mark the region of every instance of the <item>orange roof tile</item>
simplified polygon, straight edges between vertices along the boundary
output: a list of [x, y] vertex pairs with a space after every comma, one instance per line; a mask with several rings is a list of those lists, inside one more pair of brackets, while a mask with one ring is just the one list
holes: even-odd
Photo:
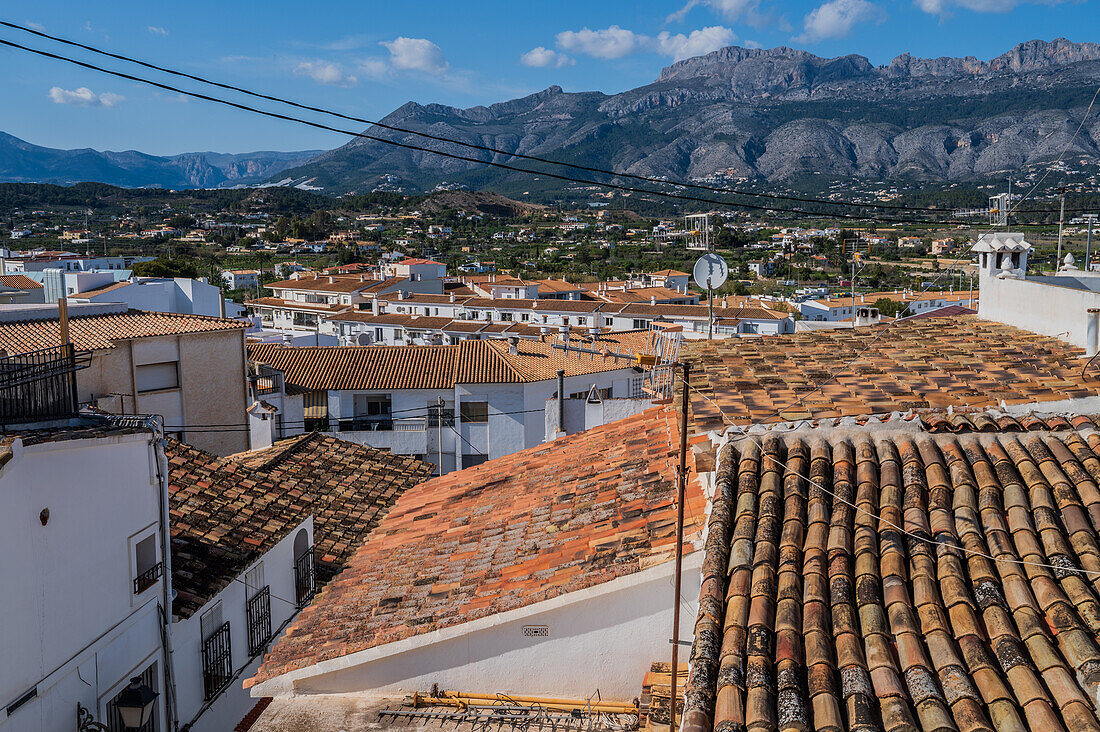
[[22, 274], [10, 274], [8, 275], [0, 275], [0, 285], [20, 290], [29, 290], [42, 289], [44, 285]]
[[889, 412], [924, 408], [979, 407], [1070, 399], [1100, 394], [1100, 371], [1083, 374], [1078, 358], [1084, 352], [1057, 339], [970, 316], [952, 318], [904, 319], [891, 324], [852, 329], [834, 329], [778, 336], [686, 342], [680, 356], [693, 364], [692, 385], [703, 393], [692, 392], [692, 420], [698, 430], [721, 429], [725, 418], [739, 424]]
[[[628, 575], [672, 558], [676, 515], [674, 501], [677, 436], [673, 411], [656, 407], [641, 414], [425, 482], [406, 491], [337, 578], [330, 583], [300, 615], [268, 655], [250, 685], [322, 661], [541, 601]], [[689, 481], [686, 536], [690, 542], [701, 528], [705, 499], [697, 481]]]
[[[239, 321], [205, 316], [131, 310], [125, 312], [91, 316], [70, 317], [70, 338], [77, 350], [100, 350], [114, 348], [117, 341], [139, 338], [207, 332], [243, 330], [247, 325]], [[10, 353], [22, 353], [58, 345], [60, 341], [59, 320], [55, 318], [6, 322], [0, 323], [0, 348]]]
[[270, 448], [221, 458], [173, 440], [167, 445], [173, 559], [173, 585], [178, 593], [173, 612], [187, 618], [251, 563], [310, 515], [314, 516], [314, 540], [316, 559], [323, 580], [334, 574], [371, 531], [379, 519], [404, 490], [430, 476], [432, 468], [423, 461], [313, 433], [278, 442]]

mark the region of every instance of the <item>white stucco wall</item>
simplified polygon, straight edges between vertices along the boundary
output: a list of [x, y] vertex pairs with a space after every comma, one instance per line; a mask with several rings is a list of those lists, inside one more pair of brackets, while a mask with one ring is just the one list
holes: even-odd
[[[454, 691], [577, 698], [586, 698], [598, 690], [604, 700], [628, 701], [639, 695], [644, 675], [654, 661], [670, 660], [673, 611], [673, 562], [668, 562], [597, 586], [525, 607], [353, 654], [281, 676], [253, 687], [252, 696], [322, 693], [354, 693], [379, 696], [428, 690], [432, 684]], [[700, 584], [701, 551], [686, 555], [680, 619], [680, 638], [690, 640]], [[530, 635], [532, 628], [546, 628], [544, 637]], [[680, 654], [686, 661], [686, 646]]]
[[[133, 591], [135, 541], [157, 530], [160, 486], [156, 476], [149, 432], [82, 440], [66, 440], [23, 447], [21, 441], [15, 442], [12, 459], [0, 469], [0, 573], [4, 587], [0, 597], [0, 726], [4, 732], [74, 729], [78, 701], [102, 721], [107, 704], [130, 677], [157, 662], [157, 691], [163, 691], [159, 670], [163, 669], [157, 603], [162, 593], [161, 581], [136, 596]], [[31, 689], [37, 689], [37, 696], [8, 716], [3, 710]], [[45, 526], [40, 519], [42, 509], [50, 509]]]
[[1042, 334], [1057, 337], [1079, 347], [1086, 348], [1087, 309], [1100, 307], [1100, 292], [1074, 288], [1058, 284], [1059, 277], [1047, 277], [1023, 279], [1001, 279], [991, 277], [982, 279], [978, 316]]
[[[226, 732], [234, 727], [256, 702], [242, 689], [242, 680], [250, 677], [259, 663], [259, 658], [251, 659], [248, 654], [248, 634], [246, 618], [246, 589], [243, 571], [237, 581], [233, 581], [189, 618], [173, 623], [173, 658], [176, 676], [180, 726], [195, 720], [191, 729], [195, 732]], [[219, 601], [222, 605], [222, 619], [229, 622], [233, 667], [240, 674], [195, 721], [204, 703], [201, 652], [201, 615]], [[271, 591], [270, 603], [272, 630], [277, 636], [279, 627], [295, 613], [294, 538], [300, 529], [306, 529], [312, 541], [313, 531], [312, 517], [308, 517], [259, 559], [264, 565], [264, 578]]]

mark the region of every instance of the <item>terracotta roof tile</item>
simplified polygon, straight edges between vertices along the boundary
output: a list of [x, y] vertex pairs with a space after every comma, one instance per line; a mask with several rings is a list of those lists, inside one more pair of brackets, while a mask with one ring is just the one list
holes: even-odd
[[20, 290], [35, 290], [43, 288], [43, 284], [22, 274], [10, 274], [6, 275], [0, 275], [0, 285]]
[[176, 441], [168, 441], [170, 509], [173, 552], [173, 585], [178, 594], [173, 612], [187, 618], [251, 563], [310, 515], [314, 516], [314, 541], [319, 573], [324, 579], [335, 573], [372, 530], [379, 519], [403, 491], [431, 475], [431, 466], [419, 460], [313, 433], [278, 442], [270, 448], [221, 458]]
[[[239, 321], [205, 316], [131, 310], [125, 312], [91, 316], [70, 317], [70, 338], [77, 350], [98, 350], [114, 348], [117, 341], [148, 337], [206, 332], [244, 330], [245, 324]], [[10, 353], [21, 353], [54, 346], [59, 343], [60, 335], [58, 318], [16, 321], [0, 323], [0, 348]]]
[[327, 276], [286, 280], [278, 281], [265, 284], [264, 287], [271, 289], [284, 289], [306, 291], [343, 293], [352, 293], [371, 288], [382, 283], [376, 280], [364, 280], [359, 275], [349, 276]]
[[[433, 479], [406, 491], [337, 578], [325, 587], [269, 653], [251, 684], [326, 660], [544, 600], [626, 575], [668, 560], [673, 554], [675, 463], [678, 443], [673, 411], [656, 407], [633, 417]], [[685, 536], [692, 538], [701, 527], [704, 498], [696, 480], [691, 479]]]
[[1053, 338], [967, 316], [952, 319], [902, 320], [893, 325], [738, 339], [687, 342], [682, 349], [682, 358], [693, 363], [692, 385], [707, 395], [692, 392], [692, 419], [698, 431], [720, 428], [724, 418], [742, 425], [768, 421], [815, 419], [915, 409], [974, 408], [1062, 400], [1094, 395], [1100, 392], [1100, 371], [1083, 375], [1077, 359], [1084, 351]]
[[869, 430], [819, 436], [815, 432], [739, 440], [724, 447], [710, 514], [682, 732], [747, 729], [1100, 730], [1093, 703], [1100, 684], [1099, 601], [1100, 547], [1100, 435], [1090, 419], [1086, 429], [1031, 434], [931, 435]]

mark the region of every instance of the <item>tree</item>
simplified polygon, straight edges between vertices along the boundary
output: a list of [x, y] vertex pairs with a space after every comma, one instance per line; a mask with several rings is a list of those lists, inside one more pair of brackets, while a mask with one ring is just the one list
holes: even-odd
[[881, 315], [892, 317], [897, 317], [909, 308], [906, 303], [886, 298], [880, 298], [872, 304], [878, 310]]
[[194, 279], [200, 277], [199, 268], [196, 261], [189, 257], [179, 257], [172, 259], [162, 256], [150, 261], [135, 263], [132, 267], [133, 276], [148, 277], [177, 277]]

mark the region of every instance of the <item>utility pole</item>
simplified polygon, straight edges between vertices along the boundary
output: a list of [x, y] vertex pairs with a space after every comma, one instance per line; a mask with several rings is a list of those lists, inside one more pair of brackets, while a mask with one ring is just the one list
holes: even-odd
[[1055, 275], [1058, 272], [1061, 265], [1063, 242], [1064, 213], [1065, 207], [1065, 186], [1060, 186], [1060, 211], [1058, 235], [1057, 254], [1055, 264]]
[[851, 265], [851, 279], [850, 286], [851, 290], [852, 326], [853, 330], [856, 326], [855, 307], [856, 309], [855, 298], [855, 269], [856, 261], [855, 256], [856, 254], [853, 246], [853, 253]]
[[442, 434], [443, 421], [445, 405], [445, 401], [442, 396], [438, 398], [437, 417], [437, 435], [439, 474], [441, 477], [444, 473], [443, 466], [443, 457]]
[[1085, 216], [1088, 220], [1088, 225], [1086, 243], [1086, 247], [1084, 267], [1085, 272], [1090, 272], [1091, 241], [1093, 226], [1097, 214], [1086, 214]]
[[676, 728], [677, 687], [680, 615], [680, 604], [682, 576], [684, 509], [687, 475], [686, 463], [689, 399], [689, 386], [690, 364], [685, 362], [682, 366], [682, 396], [680, 416], [680, 430], [679, 463], [677, 473], [677, 513], [675, 567], [674, 583], [675, 587], [672, 639], [672, 663], [670, 681], [670, 732], [675, 732]]

